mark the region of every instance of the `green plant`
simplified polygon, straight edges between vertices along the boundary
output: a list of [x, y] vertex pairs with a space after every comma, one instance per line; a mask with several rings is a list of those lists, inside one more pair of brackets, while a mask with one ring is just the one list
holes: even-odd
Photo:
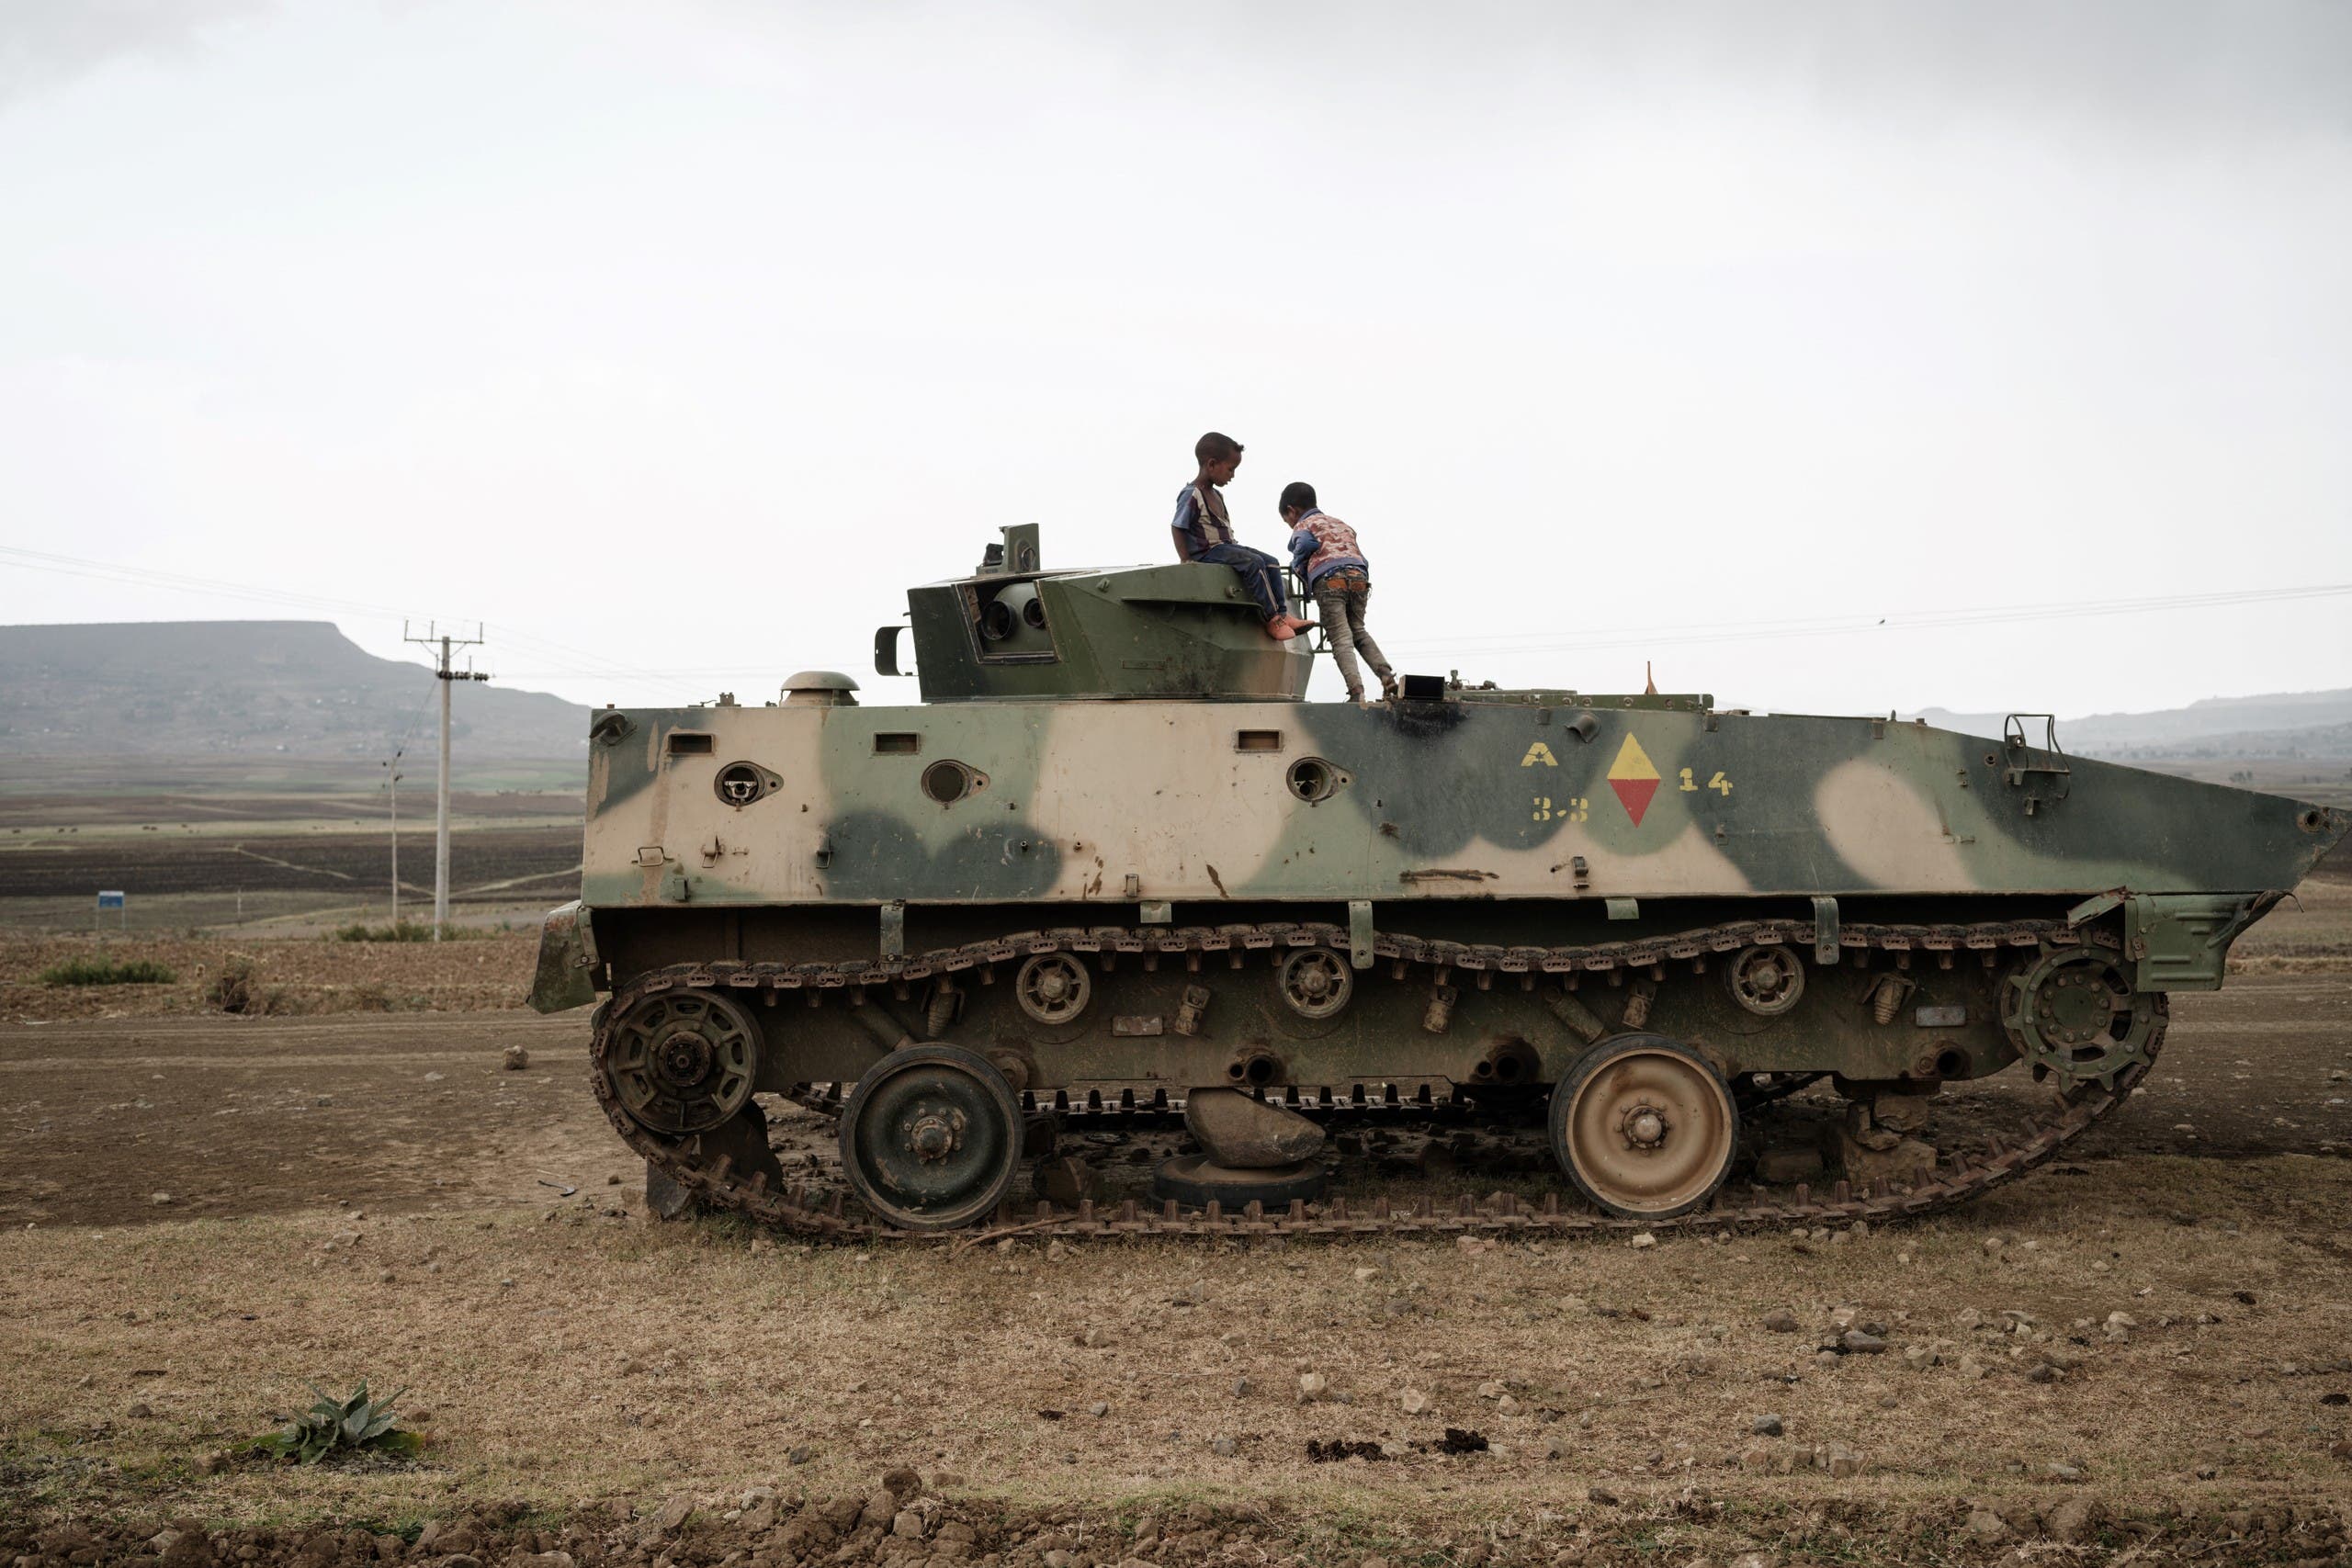
[[419, 942], [430, 941], [433, 933], [430, 924], [402, 919], [390, 924], [371, 926], [363, 921], [336, 928], [332, 934], [334, 941], [345, 942]]
[[372, 1398], [364, 1379], [350, 1395], [338, 1399], [313, 1384], [309, 1385], [319, 1397], [310, 1410], [293, 1419], [284, 1430], [255, 1440], [255, 1450], [310, 1465], [340, 1451], [368, 1451], [406, 1457], [420, 1451], [424, 1442], [418, 1434], [398, 1428], [390, 1408], [405, 1389], [379, 1399]]
[[[345, 942], [426, 942], [435, 939], [435, 928], [431, 923], [403, 919], [391, 924], [371, 926], [362, 921], [336, 928], [331, 934], [333, 940]], [[448, 924], [440, 928], [441, 941], [454, 941], [479, 939], [492, 934], [484, 929]]]
[[169, 984], [176, 979], [175, 972], [159, 962], [143, 959], [119, 959], [103, 956], [69, 959], [40, 972], [39, 980], [51, 987]]

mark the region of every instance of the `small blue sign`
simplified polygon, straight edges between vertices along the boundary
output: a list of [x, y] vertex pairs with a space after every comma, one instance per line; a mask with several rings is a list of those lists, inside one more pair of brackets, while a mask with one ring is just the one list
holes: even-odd
[[119, 909], [126, 908], [126, 896], [122, 890], [100, 890], [97, 894], [97, 907], [101, 909]]

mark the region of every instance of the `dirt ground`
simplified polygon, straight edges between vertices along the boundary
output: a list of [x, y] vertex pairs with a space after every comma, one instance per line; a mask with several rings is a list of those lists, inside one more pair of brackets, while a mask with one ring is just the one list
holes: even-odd
[[[468, 1517], [483, 1562], [537, 1546], [646, 1562], [871, 1561], [891, 1536], [786, 1543], [786, 1525], [727, 1518], [754, 1491], [857, 1502], [902, 1464], [926, 1528], [971, 1520], [970, 1557], [1014, 1565], [1303, 1562], [1761, 1562], [2318, 1560], [2341, 1548], [2352, 1491], [2352, 975], [2245, 974], [2219, 995], [2184, 997], [2152, 1087], [2057, 1169], [1946, 1218], [1865, 1235], [1612, 1241], [1201, 1249], [1170, 1244], [808, 1251], [718, 1221], [654, 1224], [584, 1085], [584, 1021], [508, 1012], [80, 1019], [0, 1027], [0, 1521], [124, 1518], [289, 1531], [316, 1520], [367, 1523], [420, 1562], [453, 1555], [411, 1545], [421, 1524]], [[398, 1387], [431, 1446], [416, 1466], [292, 1472], [219, 1461], [322, 1382]], [[1885, 1352], [1820, 1356], [1818, 1340], [1853, 1324], [1884, 1330]], [[1315, 1462], [1308, 1442], [1391, 1444], [1393, 1456]], [[1481, 1433], [1485, 1452], [1434, 1452], [1447, 1427]], [[674, 1500], [703, 1522], [664, 1535], [657, 1516]]]

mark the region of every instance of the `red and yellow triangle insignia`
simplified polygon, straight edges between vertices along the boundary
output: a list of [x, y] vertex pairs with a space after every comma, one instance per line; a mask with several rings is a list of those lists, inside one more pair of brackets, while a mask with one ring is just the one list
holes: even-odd
[[1605, 777], [1635, 827], [1639, 826], [1658, 787], [1660, 776], [1636, 738], [1629, 732]]

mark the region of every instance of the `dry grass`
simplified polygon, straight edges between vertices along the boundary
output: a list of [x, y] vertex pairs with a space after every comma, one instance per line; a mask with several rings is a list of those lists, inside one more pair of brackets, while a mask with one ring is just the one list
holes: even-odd
[[2352, 879], [2332, 876], [2309, 878], [2291, 897], [2254, 927], [2232, 948], [2231, 965], [2233, 973], [2308, 973], [2352, 971]]
[[[249, 957], [255, 966], [253, 988], [257, 997], [277, 993], [275, 1012], [294, 1014], [393, 1010], [477, 1010], [523, 1007], [537, 952], [537, 931], [520, 931], [443, 943], [366, 943], [326, 941], [69, 935], [0, 934], [0, 1020], [49, 1021], [72, 1018], [148, 1017], [219, 1012], [209, 999], [212, 980], [234, 957]], [[45, 969], [68, 962], [133, 958], [163, 963], [177, 976], [170, 984], [63, 989], [43, 986], [38, 978]]]
[[[2351, 1388], [2352, 1326], [2341, 1218], [2352, 1192], [2352, 1164], [2301, 1158], [2231, 1163], [2147, 1158], [2098, 1163], [1997, 1195], [1959, 1216], [1838, 1245], [1770, 1236], [1466, 1248], [1451, 1243], [1210, 1251], [1162, 1244], [874, 1252], [782, 1247], [721, 1221], [666, 1228], [603, 1214], [617, 1187], [492, 1219], [333, 1213], [103, 1230], [16, 1231], [0, 1239], [0, 1307], [15, 1352], [0, 1362], [0, 1427], [18, 1506], [140, 1502], [221, 1519], [412, 1518], [513, 1496], [548, 1509], [766, 1485], [860, 1493], [891, 1463], [944, 1473], [959, 1495], [1114, 1509], [1149, 1501], [1273, 1499], [1355, 1520], [1523, 1518], [1603, 1484], [1632, 1497], [1702, 1490], [1759, 1519], [1790, 1504], [1847, 1497], [1896, 1513], [1961, 1496], [2057, 1495], [2048, 1464], [2083, 1465], [2091, 1489], [2117, 1506], [2346, 1496], [2352, 1469], [2325, 1451], [2352, 1424], [2320, 1396]], [[198, 1462], [304, 1398], [303, 1377], [401, 1387], [435, 1443], [424, 1466], [357, 1472], [198, 1472]], [[1489, 1456], [1312, 1465], [1308, 1438], [1432, 1439], [1445, 1425], [1476, 1427], [1499, 1447]], [[1843, 1445], [1865, 1457], [1860, 1477], [1758, 1474], [1731, 1462], [1765, 1411], [1787, 1422], [1774, 1450]], [[1889, 1326], [1891, 1351], [1815, 1366], [1813, 1342], [1840, 1303]], [[2027, 1311], [2058, 1337], [2029, 1343], [1961, 1326], [1962, 1312]], [[1920, 1344], [1974, 1353], [1992, 1371], [1906, 1368], [1901, 1352]], [[1318, 1371], [1354, 1403], [1298, 1404], [1300, 1371]], [[2078, 1365], [2050, 1384], [2020, 1375], [2050, 1349]], [[2120, 1310], [2143, 1325], [2119, 1344], [2096, 1326]], [[1768, 1333], [1758, 1317], [1786, 1306], [1806, 1331]], [[1398, 1407], [1407, 1386], [1430, 1396], [1419, 1418]], [[1479, 1392], [1504, 1380], [1515, 1411]]]

